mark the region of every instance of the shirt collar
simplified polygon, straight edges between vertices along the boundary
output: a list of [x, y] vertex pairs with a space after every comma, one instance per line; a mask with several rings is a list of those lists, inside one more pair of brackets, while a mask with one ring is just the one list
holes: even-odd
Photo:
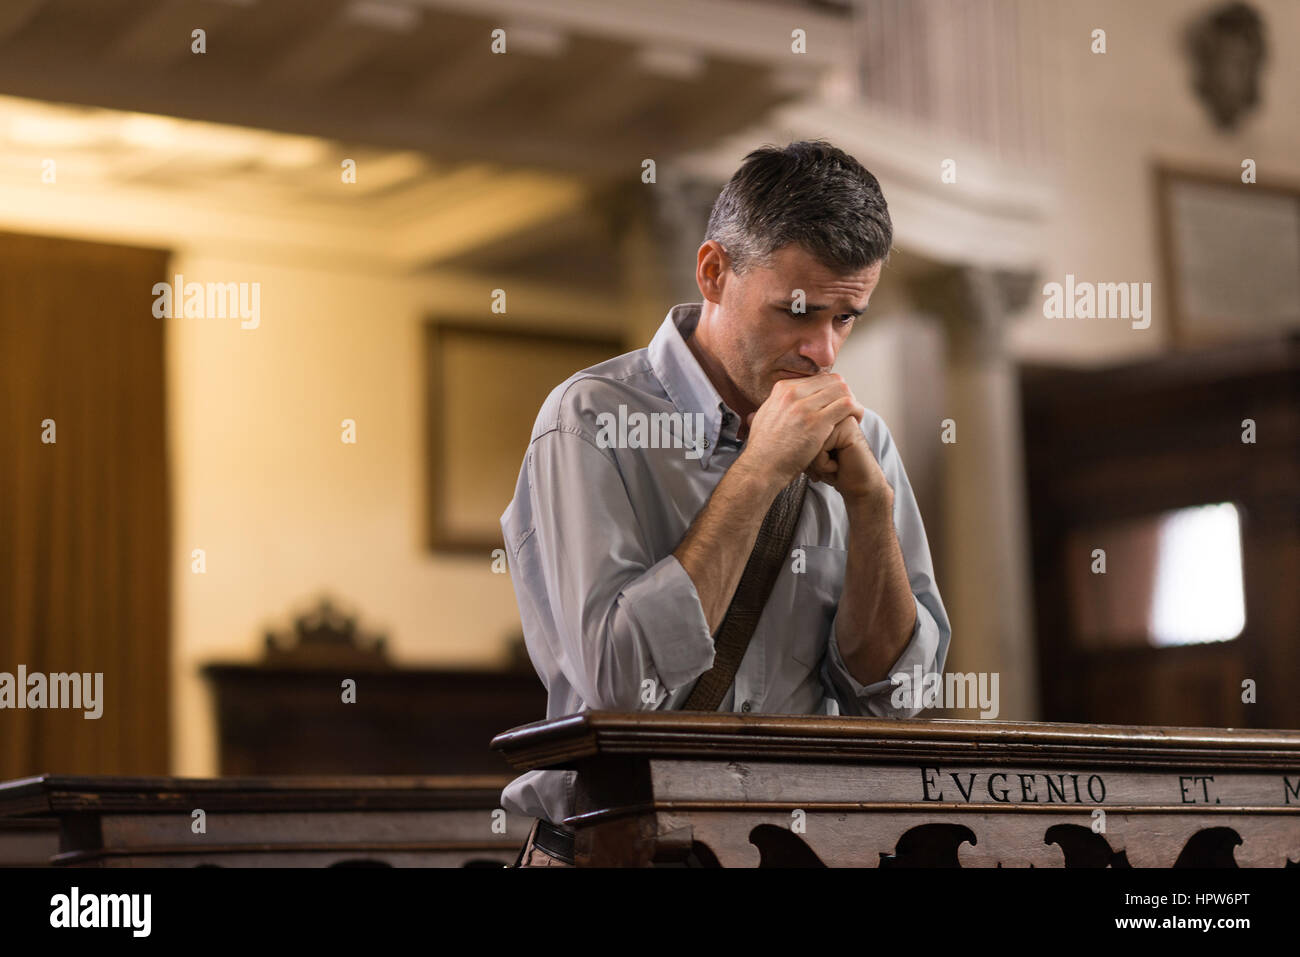
[[[701, 313], [702, 303], [682, 303], [671, 308], [648, 347], [649, 359], [653, 371], [678, 411], [685, 413], [700, 413], [704, 415], [706, 446], [699, 461], [706, 468], [721, 435], [734, 442], [740, 418], [724, 402], [686, 342], [694, 332]], [[729, 417], [724, 425], [724, 415]]]

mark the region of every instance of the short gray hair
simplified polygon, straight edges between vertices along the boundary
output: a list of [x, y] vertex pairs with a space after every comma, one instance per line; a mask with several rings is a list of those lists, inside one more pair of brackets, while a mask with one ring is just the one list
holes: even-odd
[[801, 247], [825, 267], [841, 274], [857, 272], [876, 262], [887, 262], [892, 238], [892, 223], [877, 179], [854, 158], [823, 140], [797, 141], [785, 147], [765, 146], [750, 152], [713, 204], [704, 239], [718, 241], [726, 251], [734, 272], [742, 274], [754, 266], [770, 266], [773, 252], [792, 243]]

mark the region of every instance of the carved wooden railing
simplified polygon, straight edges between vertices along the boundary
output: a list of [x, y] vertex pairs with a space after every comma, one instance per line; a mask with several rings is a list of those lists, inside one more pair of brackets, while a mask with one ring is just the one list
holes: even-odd
[[574, 829], [578, 865], [821, 866], [1271, 867], [1300, 866], [1300, 732], [1033, 723], [657, 712], [631, 713], [585, 712], [510, 730], [492, 741], [516, 768], [576, 768], [576, 811], [565, 823]]
[[465, 776], [194, 778], [48, 775], [0, 783], [0, 864], [96, 867], [383, 867], [504, 867], [514, 863], [532, 821], [499, 809], [500, 791], [509, 778]]

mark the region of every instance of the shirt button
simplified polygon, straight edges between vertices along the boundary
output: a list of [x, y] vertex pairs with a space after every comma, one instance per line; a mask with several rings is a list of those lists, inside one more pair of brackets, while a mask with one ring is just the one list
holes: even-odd
[[748, 713], [752, 710], [752, 706], [750, 701], [746, 700], [741, 707], [742, 712]]
[[710, 441], [707, 437], [702, 440], [702, 445], [704, 449], [708, 449], [710, 446]]

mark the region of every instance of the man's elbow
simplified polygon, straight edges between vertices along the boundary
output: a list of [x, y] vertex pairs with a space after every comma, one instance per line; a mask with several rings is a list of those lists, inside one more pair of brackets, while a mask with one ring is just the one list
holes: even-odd
[[646, 673], [646, 669], [637, 662], [603, 653], [592, 661], [579, 687], [585, 703], [591, 710], [624, 711], [655, 710], [666, 693], [656, 676]]
[[590, 710], [615, 711], [623, 711], [654, 710], [654, 697], [650, 703], [646, 703], [640, 689], [636, 687], [629, 687], [614, 683], [597, 681], [593, 684], [590, 696], [583, 697]]

